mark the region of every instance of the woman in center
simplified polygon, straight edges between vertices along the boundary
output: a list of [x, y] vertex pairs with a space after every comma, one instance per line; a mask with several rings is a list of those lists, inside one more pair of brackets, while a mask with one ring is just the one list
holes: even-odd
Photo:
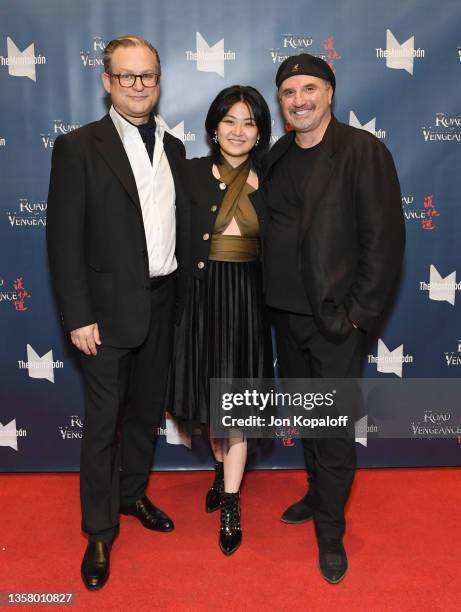
[[[210, 424], [210, 411], [219, 406], [210, 406], [210, 378], [249, 378], [258, 380], [272, 375], [272, 358], [270, 332], [264, 312], [259, 238], [263, 212], [255, 209], [249, 196], [258, 189], [258, 174], [261, 160], [269, 145], [271, 125], [270, 112], [264, 98], [253, 87], [236, 85], [222, 90], [210, 106], [205, 123], [211, 151], [210, 156], [186, 161], [186, 180], [191, 202], [191, 245], [192, 283], [180, 325], [176, 328], [170, 410], [180, 421], [190, 424]], [[240, 519], [240, 488], [247, 457], [247, 439], [237, 430], [226, 439], [209, 439], [215, 460], [215, 478], [206, 498], [206, 512], [221, 509], [220, 548], [224, 554], [231, 555], [243, 540]]]

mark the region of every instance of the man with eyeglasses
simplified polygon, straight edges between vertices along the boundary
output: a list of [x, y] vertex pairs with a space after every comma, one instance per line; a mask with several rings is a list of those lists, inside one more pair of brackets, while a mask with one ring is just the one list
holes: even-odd
[[47, 235], [50, 269], [64, 326], [78, 352], [85, 386], [85, 414], [81, 453], [80, 484], [83, 528], [89, 540], [81, 568], [83, 581], [89, 590], [100, 589], [108, 579], [110, 548], [119, 528], [119, 513], [134, 515], [148, 529], [165, 532], [174, 529], [173, 521], [150, 502], [145, 493], [152, 464], [157, 429], [164, 409], [164, 398], [171, 351], [174, 316], [180, 314], [185, 274], [181, 265], [186, 259], [188, 236], [187, 208], [181, 189], [180, 166], [185, 154], [183, 143], [169, 134], [164, 123], [153, 111], [159, 99], [160, 61], [156, 49], [145, 39], [135, 36], [123, 36], [110, 42], [104, 50], [103, 87], [113, 101], [109, 112], [104, 118], [56, 139], [53, 152], [48, 204]]

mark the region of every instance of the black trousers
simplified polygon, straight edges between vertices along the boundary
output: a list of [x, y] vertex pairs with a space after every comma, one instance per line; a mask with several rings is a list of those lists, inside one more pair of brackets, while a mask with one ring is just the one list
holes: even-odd
[[[365, 337], [362, 331], [356, 330], [342, 343], [334, 343], [326, 339], [319, 331], [312, 316], [295, 314], [272, 309], [271, 312], [276, 334], [280, 378], [360, 378], [363, 347]], [[343, 438], [303, 439], [304, 457], [309, 480], [309, 499], [313, 508], [316, 531], [319, 542], [326, 539], [342, 539], [345, 529], [345, 518], [344, 509], [350, 493], [356, 468], [356, 455], [354, 438]]]
[[149, 332], [143, 343], [134, 349], [112, 347], [104, 345], [104, 337], [95, 357], [80, 353], [85, 386], [85, 410], [80, 469], [80, 488], [82, 515], [82, 528], [88, 535], [90, 540], [112, 541], [118, 529], [120, 505], [132, 503], [144, 495], [152, 464], [156, 438], [156, 431], [165, 408], [164, 400], [172, 345], [175, 282], [173, 276], [164, 283], [151, 291], [151, 318]]

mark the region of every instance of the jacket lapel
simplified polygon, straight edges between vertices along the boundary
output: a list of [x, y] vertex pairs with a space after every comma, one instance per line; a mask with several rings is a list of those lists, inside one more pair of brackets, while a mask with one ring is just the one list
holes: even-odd
[[166, 131], [163, 136], [163, 146], [172, 174], [175, 186], [176, 196], [176, 205], [182, 206], [185, 202], [186, 198], [182, 177], [182, 170], [181, 165], [186, 156], [182, 157], [181, 158], [180, 149], [175, 141], [175, 137], [172, 136]]
[[301, 222], [301, 235], [307, 231], [318, 208], [330, 181], [336, 164], [336, 160], [335, 155], [338, 123], [332, 115], [330, 123], [325, 133], [317, 160], [312, 170], [311, 177], [306, 186]]
[[97, 149], [107, 164], [124, 188], [141, 216], [142, 214], [136, 183], [129, 161], [122, 143], [115, 127], [109, 115], [106, 115], [103, 119], [96, 124], [95, 140]]
[[179, 170], [178, 167], [181, 161], [180, 155], [178, 153], [178, 148], [172, 137], [168, 132], [164, 132], [163, 139], [163, 147], [168, 160], [173, 177], [176, 185], [178, 181], [178, 174]]
[[263, 167], [261, 175], [261, 182], [268, 178], [269, 175], [273, 166], [287, 151], [293, 141], [295, 137], [295, 132], [291, 131], [286, 134], [280, 138], [267, 154], [265, 159], [263, 163]]

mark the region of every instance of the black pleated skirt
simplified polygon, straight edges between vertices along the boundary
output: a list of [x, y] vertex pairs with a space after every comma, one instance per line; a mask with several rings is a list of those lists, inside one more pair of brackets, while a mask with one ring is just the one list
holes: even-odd
[[272, 356], [270, 328], [267, 319], [262, 290], [261, 265], [259, 261], [239, 263], [209, 261], [204, 281], [194, 278], [180, 325], [176, 326], [172, 366], [170, 375], [168, 399], [168, 410], [180, 421], [193, 425], [209, 423], [210, 403], [210, 378], [249, 378], [257, 380], [272, 377]]

